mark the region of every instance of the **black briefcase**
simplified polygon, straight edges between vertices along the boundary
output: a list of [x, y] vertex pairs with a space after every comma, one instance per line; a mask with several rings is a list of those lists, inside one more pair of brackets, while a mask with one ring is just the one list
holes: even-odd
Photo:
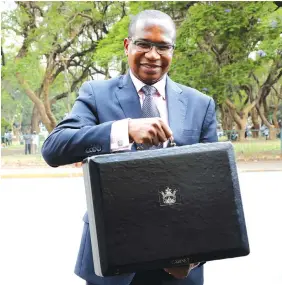
[[94, 156], [89, 158], [84, 161], [83, 167], [95, 273], [99, 276], [107, 276], [142, 270], [147, 270], [187, 265], [191, 263], [243, 256], [249, 254], [249, 247], [232, 143], [210, 143], [161, 149]]

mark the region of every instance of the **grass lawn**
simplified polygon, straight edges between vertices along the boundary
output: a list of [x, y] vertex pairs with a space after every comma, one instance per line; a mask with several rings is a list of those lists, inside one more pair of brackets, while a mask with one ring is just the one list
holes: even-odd
[[47, 165], [43, 158], [41, 154], [34, 154], [28, 155], [22, 154], [19, 154], [15, 155], [2, 155], [1, 158], [1, 166], [4, 167], [12, 167], [35, 166], [47, 166]]
[[14, 145], [2, 148], [1, 149], [1, 166], [4, 167], [12, 167], [33, 166], [47, 166], [42, 156], [40, 151], [36, 154], [29, 154], [25, 155], [24, 153], [25, 149], [24, 150], [24, 145], [16, 144], [12, 144]]
[[[282, 159], [281, 143], [280, 139], [272, 140], [253, 139], [249, 139], [244, 142], [233, 142], [237, 160], [240, 161], [268, 160], [278, 160]], [[42, 156], [40, 150], [38, 154], [24, 155], [24, 145], [14, 145], [7, 147], [1, 149], [1, 167], [24, 167], [47, 166]]]
[[265, 160], [278, 159], [282, 159], [282, 154], [281, 143], [280, 139], [273, 140], [253, 139], [248, 139], [247, 141], [243, 142], [233, 142], [233, 145], [235, 150], [236, 156], [238, 160]]

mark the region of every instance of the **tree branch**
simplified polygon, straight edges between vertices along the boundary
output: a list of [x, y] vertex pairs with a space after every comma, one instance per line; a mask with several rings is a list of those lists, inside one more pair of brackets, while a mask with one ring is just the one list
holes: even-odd
[[36, 29], [35, 19], [35, 15], [31, 13], [30, 8], [32, 6], [31, 2], [26, 2], [20, 1], [16, 3], [25, 11], [25, 13], [28, 15], [29, 21], [25, 21], [23, 24], [23, 29], [22, 33], [24, 38], [23, 43], [16, 57], [16, 59], [22, 58], [22, 57], [26, 56], [26, 55], [28, 51], [28, 47], [32, 40], [32, 39], [29, 38], [29, 32], [31, 32], [35, 29]]
[[92, 51], [94, 51], [97, 45], [96, 41], [95, 43], [94, 41], [89, 48], [80, 52], [74, 53], [71, 57], [70, 55], [70, 60], [74, 59], [75, 57], [79, 57], [83, 56], [89, 52]]
[[[280, 95], [279, 93], [273, 85], [272, 88], [275, 92], [276, 96], [280, 99], [282, 99], [282, 92], [281, 93]], [[282, 87], [280, 88], [281, 90], [282, 91]]]
[[235, 104], [230, 101], [230, 99], [226, 98], [225, 102], [228, 107], [233, 110], [236, 110], [236, 108]]
[[251, 74], [251, 75], [254, 79], [258, 86], [259, 86], [259, 80], [258, 79], [252, 71]]
[[66, 43], [65, 45], [61, 46], [59, 44], [58, 48], [54, 50], [54, 54], [55, 52], [56, 54], [64, 52], [66, 49], [70, 47], [79, 36], [80, 35], [83, 33], [84, 28], [90, 25], [90, 22], [86, 23], [83, 23], [79, 30], [77, 31], [71, 39], [71, 40]]
[[247, 114], [255, 107], [258, 101], [257, 99], [255, 100], [250, 104], [244, 108], [244, 112]]
[[[239, 115], [237, 114], [236, 109], [235, 109], [231, 106], [234, 104], [230, 101], [227, 98], [225, 102], [229, 109], [231, 114], [232, 114], [232, 116], [234, 120], [237, 124], [238, 125], [240, 126], [241, 124], [241, 119]], [[229, 101], [230, 102], [226, 102], [228, 101]]]
[[[79, 83], [83, 81], [87, 76], [89, 69], [91, 66], [91, 64], [89, 64], [83, 71], [81, 75], [73, 81], [71, 86], [70, 91], [73, 92]], [[54, 104], [57, 101], [63, 98], [67, 97], [68, 93], [69, 92], [64, 92], [62, 93], [57, 95], [50, 100], [50, 105]]]
[[89, 19], [92, 23], [93, 22], [93, 18], [91, 16], [81, 13], [77, 13], [77, 15], [81, 16], [81, 17]]
[[32, 2], [34, 3], [32, 5], [35, 10], [39, 10], [38, 11], [41, 17], [44, 17], [44, 14], [42, 9], [37, 5], [36, 6], [36, 2]]
[[5, 57], [2, 45], [1, 46], [1, 60], [2, 66], [5, 66], [6, 61], [5, 63]]

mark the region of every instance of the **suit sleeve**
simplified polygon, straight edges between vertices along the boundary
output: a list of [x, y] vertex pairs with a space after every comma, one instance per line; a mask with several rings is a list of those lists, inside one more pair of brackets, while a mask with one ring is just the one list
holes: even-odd
[[203, 124], [202, 129], [200, 140], [201, 143], [217, 142], [218, 141], [217, 132], [217, 124], [216, 117], [215, 104], [213, 99], [211, 98], [209, 102], [205, 117]]
[[46, 162], [51, 166], [55, 167], [81, 161], [85, 158], [97, 154], [104, 154], [110, 152], [110, 138], [111, 128], [113, 121], [106, 122], [101, 124], [99, 122], [95, 100], [95, 95], [90, 84], [86, 81], [79, 90], [79, 95], [75, 102], [71, 112], [67, 118], [60, 122], [50, 134], [42, 146], [42, 154]]

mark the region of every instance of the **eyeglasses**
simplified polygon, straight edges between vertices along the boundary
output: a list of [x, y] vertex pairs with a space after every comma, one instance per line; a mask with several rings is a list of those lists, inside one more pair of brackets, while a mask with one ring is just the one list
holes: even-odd
[[174, 50], [175, 46], [176, 45], [167, 44], [163, 44], [146, 41], [140, 40], [135, 40], [135, 41], [131, 38], [129, 36], [129, 38], [136, 47], [137, 51], [146, 53], [152, 50], [153, 46], [155, 46], [157, 53], [161, 55], [168, 54], [172, 52]]

